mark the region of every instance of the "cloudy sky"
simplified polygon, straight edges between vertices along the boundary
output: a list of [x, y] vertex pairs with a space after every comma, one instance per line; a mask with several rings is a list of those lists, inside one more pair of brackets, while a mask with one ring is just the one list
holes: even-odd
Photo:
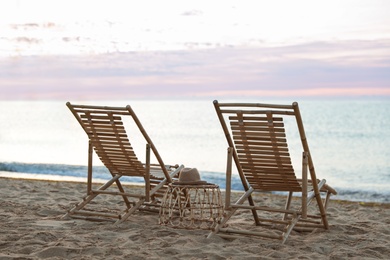
[[122, 1], [118, 0], [82, 1], [7, 0], [2, 2], [0, 15], [0, 99], [94, 99], [247, 97], [366, 96], [390, 96], [390, 1], [367, 0], [321, 1], [241, 1], [237, 0], [213, 1]]

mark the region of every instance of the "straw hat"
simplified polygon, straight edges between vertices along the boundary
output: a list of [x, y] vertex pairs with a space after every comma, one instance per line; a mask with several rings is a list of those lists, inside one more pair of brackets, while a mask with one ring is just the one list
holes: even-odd
[[185, 185], [194, 185], [207, 184], [207, 182], [201, 180], [200, 175], [197, 169], [195, 168], [184, 168], [180, 171], [179, 180], [175, 182], [174, 183], [174, 184]]

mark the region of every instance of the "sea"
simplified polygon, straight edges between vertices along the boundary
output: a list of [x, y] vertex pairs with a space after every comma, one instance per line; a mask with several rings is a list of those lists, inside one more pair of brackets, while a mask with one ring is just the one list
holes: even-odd
[[[168, 100], [122, 100], [74, 101], [70, 100], [56, 101], [0, 101], [0, 176], [16, 178], [30, 178], [63, 181], [77, 181], [86, 182], [88, 141], [86, 135], [67, 107], [66, 103], [102, 105], [111, 106], [124, 106], [129, 105], [133, 108], [166, 164], [180, 164], [198, 169], [203, 179], [219, 185], [224, 190], [226, 181], [225, 174], [226, 169], [227, 143], [213, 106], [213, 98], [208, 99]], [[390, 203], [390, 100], [374, 98], [358, 99], [305, 99], [301, 100], [275, 99], [247, 99], [218, 100], [222, 102], [249, 102], [290, 104], [294, 101], [299, 102], [308, 141], [318, 178], [323, 179], [338, 192], [334, 199], [381, 203]], [[286, 121], [288, 142], [295, 169], [299, 177], [301, 169], [301, 158], [302, 150], [294, 121]], [[125, 122], [129, 137], [139, 159], [143, 161], [145, 156], [145, 142], [135, 126], [130, 122]], [[110, 174], [95, 155], [94, 160], [94, 178], [98, 181], [107, 180]], [[235, 170], [233, 170], [233, 190], [244, 190]], [[140, 182], [136, 179], [127, 178], [126, 182]]]

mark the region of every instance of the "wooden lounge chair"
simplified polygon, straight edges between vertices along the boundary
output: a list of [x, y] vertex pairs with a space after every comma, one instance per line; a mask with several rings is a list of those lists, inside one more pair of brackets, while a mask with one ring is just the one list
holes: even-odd
[[[88, 136], [89, 141], [88, 146], [88, 167], [87, 194], [82, 201], [70, 210], [64, 217], [70, 217], [94, 220], [110, 220], [117, 219], [116, 223], [123, 222], [134, 212], [138, 209], [152, 209], [158, 207], [168, 183], [171, 183], [173, 178], [177, 178], [178, 173], [185, 166], [171, 165], [165, 165], [156, 148], [134, 112], [130, 106], [122, 107], [89, 106], [83, 105], [74, 105], [68, 102], [67, 105]], [[146, 158], [145, 163], [141, 163], [136, 156], [133, 148], [128, 139], [123, 120], [125, 117], [132, 118], [137, 129], [146, 141]], [[98, 188], [93, 184], [93, 167], [92, 169], [93, 149], [111, 175], [111, 179], [106, 183]], [[143, 178], [145, 182], [145, 187], [144, 194], [136, 194], [127, 192], [119, 179], [124, 176], [134, 176]], [[103, 194], [120, 196], [123, 201], [119, 208], [102, 210], [102, 205], [96, 207], [96, 196]], [[157, 161], [157, 164], [151, 164], [151, 151]]]
[[[221, 222], [209, 236], [217, 234], [223, 237], [235, 237], [234, 234], [258, 236], [279, 239], [283, 244], [292, 230], [307, 231], [317, 228], [329, 229], [326, 212], [327, 205], [331, 194], [336, 194], [336, 191], [326, 184], [326, 181], [317, 179], [315, 170], [305, 133], [298, 105], [295, 101], [292, 105], [253, 104], [243, 103], [219, 103], [214, 100], [214, 105], [228, 143], [228, 155], [225, 206], [227, 212]], [[287, 143], [283, 119], [286, 117], [295, 117], [292, 124], [297, 126], [302, 145], [303, 156], [302, 161], [302, 177], [298, 179], [295, 174]], [[250, 225], [244, 230], [240, 227], [230, 228], [227, 224], [239, 209], [250, 210], [254, 218], [254, 225]], [[230, 201], [231, 189], [232, 160], [234, 162], [245, 191], [244, 195], [232, 205]], [[272, 193], [287, 193], [286, 205], [265, 205], [256, 194]], [[318, 207], [308, 207], [313, 200]], [[230, 122], [230, 129], [226, 124]], [[300, 195], [293, 197], [293, 193]]]

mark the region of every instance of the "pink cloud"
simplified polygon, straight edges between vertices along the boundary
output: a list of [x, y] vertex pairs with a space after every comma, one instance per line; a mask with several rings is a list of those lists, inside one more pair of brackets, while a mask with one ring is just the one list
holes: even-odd
[[92, 56], [77, 56], [21, 57], [17, 59], [5, 58], [0, 59], [0, 99], [96, 99], [197, 97], [230, 96], [276, 96], [390, 96], [390, 41], [360, 42], [355, 44], [342, 42], [337, 44], [315, 43], [297, 46], [290, 46], [275, 48], [220, 48], [208, 50], [164, 52], [130, 53], [120, 53]]

